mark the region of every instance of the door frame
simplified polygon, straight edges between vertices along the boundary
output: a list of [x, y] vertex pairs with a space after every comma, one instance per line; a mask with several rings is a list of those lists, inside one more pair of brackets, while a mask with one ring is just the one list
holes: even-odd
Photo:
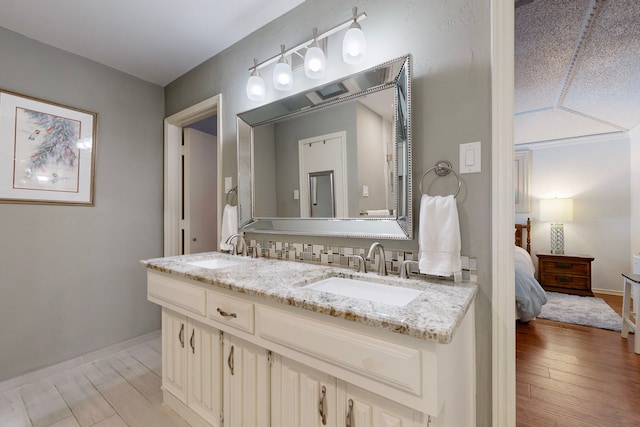
[[173, 256], [181, 254], [181, 231], [185, 225], [181, 218], [182, 214], [182, 157], [183, 153], [182, 146], [182, 128], [212, 115], [216, 115], [217, 125], [217, 187], [216, 192], [218, 200], [217, 217], [217, 230], [219, 236], [221, 227], [222, 205], [222, 141], [220, 137], [222, 133], [222, 95], [218, 94], [172, 115], [164, 119], [164, 256]]
[[491, 275], [492, 279], [491, 302], [492, 338], [492, 427], [508, 427], [516, 424], [515, 370], [515, 307], [513, 231], [515, 216], [513, 177], [514, 135], [514, 1], [491, 0], [491, 124], [492, 146], [491, 188], [492, 200], [491, 204], [492, 256]]
[[341, 167], [342, 179], [342, 195], [341, 199], [343, 215], [339, 216], [337, 213], [337, 203], [334, 196], [334, 211], [337, 218], [348, 216], [348, 187], [349, 180], [347, 163], [348, 163], [346, 143], [347, 131], [339, 131], [333, 133], [315, 136], [298, 140], [298, 155], [299, 175], [300, 207], [300, 216], [307, 219], [311, 215], [309, 205], [310, 196], [308, 188], [308, 182], [304, 173], [303, 168], [304, 161], [303, 146], [310, 143], [317, 143], [318, 141], [339, 138], [342, 157]]

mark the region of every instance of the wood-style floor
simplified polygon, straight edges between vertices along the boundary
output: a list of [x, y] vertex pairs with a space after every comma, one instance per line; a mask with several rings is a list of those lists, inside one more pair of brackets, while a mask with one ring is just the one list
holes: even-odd
[[[640, 426], [640, 355], [633, 353], [633, 335], [628, 339], [623, 339], [618, 332], [557, 322], [541, 319], [537, 319], [529, 323], [518, 323], [516, 329], [516, 377], [517, 427], [573, 426]], [[620, 314], [622, 305], [621, 298], [598, 294]]]
[[0, 427], [128, 427], [188, 427], [187, 423], [162, 405], [161, 378], [161, 338], [159, 337], [134, 346], [118, 353], [0, 394]]

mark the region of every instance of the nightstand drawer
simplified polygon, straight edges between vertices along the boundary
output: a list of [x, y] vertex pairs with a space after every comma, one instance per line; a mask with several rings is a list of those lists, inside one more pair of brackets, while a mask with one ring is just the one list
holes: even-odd
[[590, 285], [590, 278], [587, 276], [576, 276], [568, 274], [546, 272], [541, 275], [541, 283], [549, 287], [559, 287], [567, 289], [589, 289]]
[[568, 275], [587, 276], [590, 274], [590, 264], [585, 262], [579, 261], [549, 260], [545, 260], [543, 270], [549, 273], [557, 273], [561, 275], [570, 274]]

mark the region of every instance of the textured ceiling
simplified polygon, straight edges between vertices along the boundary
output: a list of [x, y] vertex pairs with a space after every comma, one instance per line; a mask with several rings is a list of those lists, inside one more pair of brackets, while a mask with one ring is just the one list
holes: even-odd
[[616, 132], [628, 131], [640, 124], [640, 0], [543, 0], [525, 1], [516, 1], [515, 19], [515, 143], [520, 144]]

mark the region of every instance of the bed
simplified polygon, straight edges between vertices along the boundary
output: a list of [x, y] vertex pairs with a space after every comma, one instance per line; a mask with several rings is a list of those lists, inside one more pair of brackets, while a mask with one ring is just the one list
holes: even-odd
[[[539, 283], [535, 278], [535, 268], [530, 254], [531, 248], [531, 241], [530, 237], [531, 225], [530, 219], [527, 219], [526, 225], [518, 224], [515, 225], [515, 284], [516, 306], [516, 318], [523, 322], [527, 322], [536, 318], [540, 313], [542, 307], [547, 301], [545, 292]], [[526, 231], [526, 240], [523, 239]], [[526, 246], [522, 244], [526, 242]]]

